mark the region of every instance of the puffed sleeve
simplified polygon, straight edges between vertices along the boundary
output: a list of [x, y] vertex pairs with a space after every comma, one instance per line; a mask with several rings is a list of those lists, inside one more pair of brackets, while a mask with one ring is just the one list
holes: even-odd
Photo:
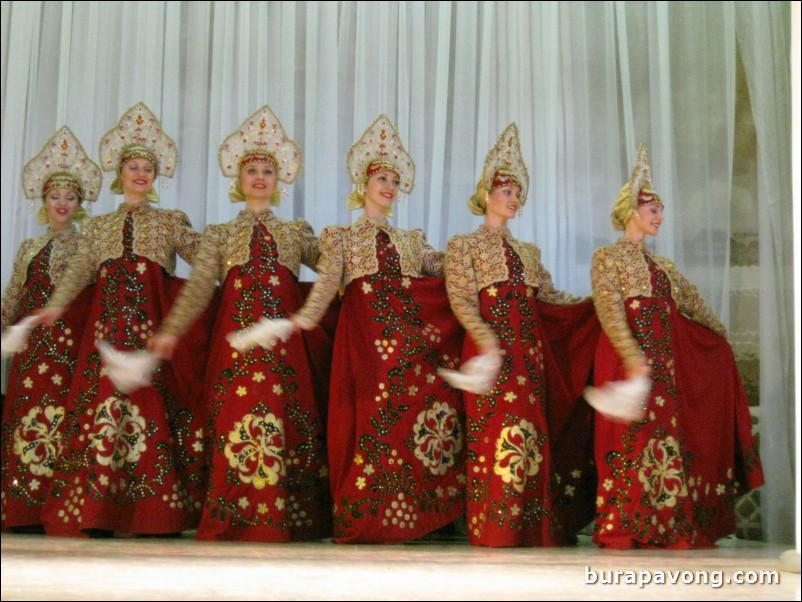
[[482, 319], [480, 309], [476, 274], [471, 253], [466, 240], [461, 237], [454, 237], [448, 243], [445, 258], [445, 272], [446, 286], [450, 304], [453, 312], [464, 328], [479, 347], [483, 348], [497, 343], [497, 338], [492, 328]]
[[545, 267], [540, 260], [540, 250], [536, 248], [536, 263], [535, 270], [539, 285], [538, 294], [538, 299], [544, 302], [557, 305], [566, 305], [581, 302], [582, 298], [573, 295], [567, 292], [556, 289], [549, 271]]
[[320, 259], [317, 266], [318, 278], [315, 282], [305, 304], [296, 314], [317, 324], [320, 320], [338, 291], [341, 284], [343, 275], [344, 257], [342, 231], [336, 227], [328, 227], [323, 230], [320, 239]]
[[727, 337], [727, 332], [726, 328], [709, 305], [705, 301], [695, 285], [682, 275], [672, 264], [672, 270], [671, 279], [675, 289], [673, 293], [679, 309], [685, 315], [720, 336]]
[[591, 267], [591, 279], [594, 304], [601, 326], [627, 369], [632, 369], [643, 363], [646, 359], [631, 331], [627, 322], [624, 297], [620, 287], [616, 283], [617, 271], [614, 260], [606, 249], [600, 248], [594, 254]]
[[438, 251], [426, 241], [425, 234], [422, 230], [415, 230], [420, 235], [421, 253], [421, 271], [424, 275], [440, 277], [444, 276], [444, 253]]
[[19, 311], [24, 292], [24, 286], [27, 275], [27, 268], [25, 258], [30, 252], [29, 248], [34, 241], [31, 239], [26, 239], [21, 245], [16, 256], [11, 277], [3, 293], [1, 316], [2, 324], [1, 328], [3, 331], [17, 321]]
[[200, 245], [201, 235], [192, 228], [189, 218], [183, 211], [174, 210], [174, 215], [173, 234], [176, 250], [179, 256], [183, 258], [188, 264], [193, 265], [197, 253]]
[[166, 333], [178, 336], [183, 335], [208, 305], [214, 293], [216, 285], [221, 273], [220, 264], [220, 226], [208, 226], [203, 233], [196, 255], [191, 276], [182, 288], [168, 315], [165, 319], [160, 330]]
[[318, 238], [315, 235], [312, 227], [305, 219], [299, 218], [292, 223], [293, 228], [296, 230], [301, 248], [301, 262], [305, 265], [316, 271], [320, 256], [320, 251]]
[[96, 220], [85, 220], [77, 249], [50, 300], [47, 307], [57, 307], [64, 308], [91, 282], [97, 270], [98, 262], [97, 255], [95, 251], [94, 241], [99, 238], [96, 233]]

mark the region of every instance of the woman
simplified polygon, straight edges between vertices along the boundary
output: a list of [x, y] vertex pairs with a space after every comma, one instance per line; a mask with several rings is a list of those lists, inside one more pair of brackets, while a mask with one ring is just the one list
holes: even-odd
[[[550, 274], [540, 262], [540, 251], [535, 245], [514, 239], [507, 228], [508, 221], [516, 217], [526, 200], [529, 176], [520, 151], [517, 125], [510, 123], [486, 157], [483, 172], [468, 206], [474, 214], [484, 215], [484, 224], [474, 233], [455, 236], [449, 241], [446, 256], [446, 283], [452, 309], [467, 332], [463, 361], [477, 354], [500, 357], [501, 367], [486, 394], [465, 394], [465, 410], [467, 417], [467, 524], [469, 539], [473, 545], [494, 546], [558, 545], [569, 540], [589, 520], [587, 500], [590, 452], [589, 414], [578, 401], [590, 369], [592, 354], [583, 351], [597, 334], [589, 302], [563, 310], [551, 307], [577, 303], [578, 299], [554, 288]], [[563, 450], [560, 441], [569, 442]]]
[[207, 388], [211, 411], [209, 429], [212, 440], [209, 487], [197, 538], [207, 540], [243, 540], [280, 542], [331, 536], [330, 502], [322, 424], [314, 394], [310, 362], [304, 338], [297, 337], [266, 350], [260, 347], [243, 353], [234, 352], [224, 338], [229, 332], [250, 326], [263, 316], [280, 319], [299, 309], [304, 302], [298, 279], [301, 263], [314, 268], [319, 257], [318, 244], [310, 225], [301, 219], [289, 223], [274, 216], [269, 207], [280, 203], [278, 182], [293, 183], [302, 168], [302, 156], [297, 144], [285, 135], [283, 126], [267, 105], [248, 118], [220, 147], [219, 161], [224, 176], [236, 178], [230, 194], [231, 201], [245, 201], [245, 208], [233, 221], [205, 229], [192, 275], [150, 347], [168, 360], [179, 338], [211, 299], [217, 280], [222, 283], [222, 299], [215, 323], [212, 348], [217, 350], [209, 363]]
[[602, 547], [621, 548], [657, 547], [674, 548], [714, 547], [716, 540], [735, 531], [734, 501], [737, 496], [763, 483], [763, 476], [746, 400], [724, 327], [690, 282], [667, 259], [651, 254], [644, 245], [646, 236], [657, 236], [663, 217], [663, 201], [652, 188], [650, 169], [645, 149], [641, 146], [630, 182], [621, 189], [612, 216], [613, 226], [625, 234], [614, 244], [595, 251], [591, 272], [594, 302], [604, 332], [596, 354], [595, 377], [597, 384], [649, 374], [652, 382], [643, 420], [623, 425], [597, 415], [595, 448], [599, 480], [594, 541]]
[[200, 331], [186, 343], [193, 353], [182, 354], [183, 362], [156, 369], [153, 384], [128, 395], [117, 389], [106, 375], [94, 343], [100, 339], [122, 351], [141, 350], [169, 307], [182, 282], [173, 275], [176, 251], [191, 264], [201, 238], [181, 211], [154, 209], [148, 203], [158, 198], [152, 186], [157, 175], [173, 176], [177, 158], [176, 147], [148, 108], [142, 102], [125, 113], [116, 127], [105, 135], [100, 144], [101, 165], [104, 170], [117, 170], [111, 190], [125, 197], [117, 211], [94, 218], [84, 230], [76, 255], [40, 319], [48, 323], [58, 318], [90, 279], [97, 279], [74, 378], [66, 404], [68, 413], [63, 427], [65, 451], [55, 473], [43, 514], [46, 533], [64, 535], [125, 533], [142, 534], [171, 534], [196, 527], [204, 496], [202, 414], [191, 406], [200, 395], [193, 384], [200, 380], [206, 340]]
[[414, 182], [414, 165], [389, 118], [380, 115], [348, 152], [347, 165], [356, 190], [347, 198], [350, 209], [362, 207], [365, 213], [354, 225], [327, 227], [321, 235], [319, 277], [305, 306], [292, 318], [298, 328], [309, 329], [317, 323], [342, 285], [344, 290], [334, 345], [328, 427], [329, 462], [334, 503], [334, 538], [336, 542], [391, 543], [413, 540], [451, 522], [463, 512], [462, 437], [460, 425], [460, 395], [436, 376], [437, 366], [456, 365], [462, 333], [448, 308], [442, 279], [423, 276], [442, 276], [442, 255], [426, 243], [422, 231], [393, 228], [386, 220], [399, 191], [411, 192]]
[[[2, 419], [2, 529], [16, 530], [41, 526], [40, 514], [61, 446], [59, 429], [64, 416], [64, 402], [76, 365], [77, 350], [84, 322], [87, 294], [81, 294], [80, 300], [51, 327], [39, 325], [30, 332], [27, 345], [12, 361]], [[45, 235], [23, 241], [17, 256], [12, 275], [2, 297], [2, 330], [47, 302], [55, 286], [61, 278], [77, 248], [79, 235], [72, 221], [79, 221], [87, 214], [81, 202], [96, 200], [102, 179], [100, 169], [88, 156], [71, 130], [65, 126], [55, 133], [36, 156], [27, 163], [23, 172], [23, 188], [28, 199], [40, 198], [39, 223], [49, 225]]]

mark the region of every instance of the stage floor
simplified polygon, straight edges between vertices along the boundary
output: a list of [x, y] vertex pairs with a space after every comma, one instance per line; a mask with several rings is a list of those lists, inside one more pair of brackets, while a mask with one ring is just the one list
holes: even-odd
[[[517, 600], [676, 599], [699, 600], [800, 600], [800, 575], [778, 571], [777, 560], [785, 548], [731, 539], [721, 541], [718, 549], [690, 551], [600, 551], [584, 536], [576, 547], [495, 549], [472, 547], [460, 540], [387, 546], [336, 545], [330, 542], [287, 544], [217, 543], [195, 542], [189, 533], [178, 539], [124, 539], [86, 540], [3, 533], [1, 540], [2, 600], [307, 600]], [[760, 580], [764, 583], [735, 583]]]

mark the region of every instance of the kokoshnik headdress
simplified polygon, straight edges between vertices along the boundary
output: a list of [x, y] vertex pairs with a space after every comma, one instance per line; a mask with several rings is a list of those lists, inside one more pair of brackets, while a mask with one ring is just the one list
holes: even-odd
[[[117, 171], [117, 177], [111, 186], [112, 191], [118, 194], [123, 193], [120, 178], [121, 168], [128, 161], [134, 158], [144, 158], [151, 162], [158, 176], [173, 177], [178, 161], [178, 152], [174, 140], [164, 132], [159, 121], [148, 107], [143, 102], [139, 102], [123, 114], [118, 123], [105, 134], [101, 140], [100, 147], [101, 168], [105, 171]], [[154, 191], [148, 194], [148, 200], [158, 200]]]
[[529, 183], [529, 175], [521, 153], [519, 135], [517, 126], [514, 122], [509, 124], [501, 134], [493, 147], [488, 151], [479, 184], [488, 192], [499, 187], [509, 185], [518, 185], [520, 189], [520, 199], [521, 205], [525, 204], [527, 196]]
[[246, 119], [233, 133], [226, 138], [219, 148], [218, 157], [222, 173], [227, 177], [238, 177], [241, 164], [253, 160], [257, 157], [261, 160], [267, 160], [274, 163], [278, 169], [278, 180], [288, 184], [294, 183], [300, 172], [304, 161], [298, 144], [287, 136], [281, 123], [269, 106], [265, 105]]
[[[67, 126], [63, 126], [47, 141], [39, 152], [25, 164], [22, 175], [23, 192], [28, 199], [43, 199], [53, 188], [65, 188], [74, 191], [81, 200], [93, 201], [97, 199], [102, 181], [102, 175], [99, 166], [91, 160], [74, 134]], [[75, 219], [79, 220], [85, 216], [86, 212], [82, 207], [75, 215]], [[46, 214], [39, 219], [40, 223], [47, 223]]]
[[414, 187], [415, 167], [413, 160], [404, 147], [395, 127], [386, 115], [380, 115], [364, 132], [360, 138], [350, 147], [346, 160], [346, 165], [352, 182], [357, 186], [357, 190], [349, 195], [348, 202], [349, 209], [357, 208], [364, 203], [364, 185], [369, 177], [380, 170], [387, 169], [398, 174], [400, 181], [399, 191], [409, 194]]
[[[218, 152], [218, 160], [223, 176], [238, 178], [241, 167], [252, 161], [267, 161], [275, 166], [278, 180], [290, 185], [298, 178], [303, 165], [303, 156], [298, 144], [287, 136], [281, 122], [267, 104], [248, 117], [232, 134], [222, 142]], [[277, 205], [280, 198], [277, 194], [275, 200], [270, 202]], [[238, 179], [234, 183], [235, 189]]]
[[636, 161], [630, 179], [630, 193], [633, 208], [655, 204], [663, 206], [663, 203], [659, 195], [653, 190], [650, 164], [645, 145], [640, 144], [636, 157]]
[[70, 188], [82, 199], [93, 201], [97, 199], [102, 179], [100, 168], [95, 162], [91, 160], [74, 134], [67, 126], [63, 126], [49, 139], [38, 153], [27, 162], [23, 170], [22, 182], [25, 196], [31, 199], [42, 198], [53, 188]]

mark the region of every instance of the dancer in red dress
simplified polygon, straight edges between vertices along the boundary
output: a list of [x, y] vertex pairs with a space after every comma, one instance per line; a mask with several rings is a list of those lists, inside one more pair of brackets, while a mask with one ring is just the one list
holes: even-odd
[[674, 548], [714, 547], [717, 540], [735, 531], [734, 503], [737, 496], [763, 484], [763, 476], [744, 391], [724, 327], [696, 289], [669, 260], [651, 253], [644, 244], [645, 236], [656, 236], [663, 219], [663, 201], [652, 188], [650, 169], [645, 149], [641, 146], [631, 180], [621, 190], [612, 215], [613, 226], [625, 234], [614, 244], [595, 251], [591, 272], [595, 305], [604, 333], [597, 348], [595, 374], [597, 384], [649, 373], [651, 385], [643, 419], [629, 424], [621, 424], [596, 416], [596, 457], [599, 479], [594, 541], [602, 547], [621, 548], [657, 547]]
[[280, 202], [278, 182], [293, 183], [302, 168], [302, 154], [269, 107], [265, 106], [251, 116], [220, 145], [219, 158], [223, 175], [236, 178], [230, 194], [232, 201], [245, 201], [246, 207], [232, 222], [206, 227], [192, 275], [151, 346], [158, 354], [169, 358], [177, 341], [212, 298], [217, 281], [222, 282], [222, 297], [215, 323], [206, 390], [211, 413], [208, 428], [211, 439], [209, 488], [196, 538], [208, 540], [242, 540], [279, 542], [327, 537], [332, 533], [327, 463], [323, 441], [324, 427], [316, 403], [305, 337], [293, 337], [268, 349], [257, 347], [241, 353], [229, 346], [225, 335], [252, 325], [262, 317], [282, 318], [298, 310], [304, 302], [298, 279], [301, 263], [314, 268], [319, 257], [318, 243], [310, 225], [302, 219], [289, 222], [277, 218], [269, 209]]
[[344, 291], [334, 346], [328, 420], [329, 459], [334, 507], [334, 540], [340, 542], [389, 543], [408, 541], [433, 531], [457, 518], [464, 510], [462, 459], [461, 395], [436, 375], [438, 366], [456, 367], [463, 333], [449, 309], [442, 276], [442, 255], [427, 243], [421, 230], [402, 230], [389, 225], [386, 219], [399, 192], [411, 192], [414, 182], [414, 165], [390, 120], [382, 114], [349, 150], [347, 165], [356, 189], [348, 198], [348, 208], [364, 207], [364, 215], [351, 226], [325, 228], [321, 236], [320, 275], [305, 306], [292, 318], [298, 327], [306, 329], [316, 324], [342, 285]]
[[570, 541], [575, 531], [592, 520], [593, 471], [591, 449], [592, 417], [580, 394], [590, 373], [592, 352], [599, 329], [590, 303], [554, 289], [550, 275], [540, 261], [540, 251], [535, 245], [516, 240], [507, 229], [508, 220], [515, 218], [527, 198], [528, 173], [522, 157], [516, 124], [509, 124], [489, 153], [475, 194], [468, 203], [473, 213], [485, 216], [485, 223], [475, 232], [451, 238], [446, 253], [446, 281], [452, 309], [467, 331], [463, 361], [479, 353], [501, 358], [501, 368], [486, 394], [465, 393], [467, 456], [467, 525], [470, 542], [475, 545], [504, 546], [558, 545]]
[[181, 211], [150, 208], [149, 201], [158, 198], [152, 188], [157, 174], [172, 177], [177, 161], [177, 149], [148, 108], [142, 102], [125, 113], [116, 127], [106, 134], [100, 144], [101, 168], [117, 172], [111, 190], [125, 196], [117, 211], [94, 218], [86, 225], [73, 261], [41, 317], [46, 323], [59, 317], [90, 279], [97, 279], [72, 385], [66, 402], [67, 412], [63, 427], [64, 452], [56, 470], [43, 513], [43, 520], [47, 534], [67, 535], [120, 533], [167, 534], [196, 527], [206, 486], [204, 481], [203, 418], [195, 384], [201, 379], [207, 341], [202, 330], [184, 340], [193, 352], [180, 354], [183, 362], [164, 365], [155, 371], [153, 384], [126, 395], [107, 378], [94, 342], [101, 339], [121, 351], [141, 350], [168, 310], [183, 281], [173, 276], [176, 251], [191, 264], [201, 238]]
[[[40, 325], [30, 331], [26, 347], [12, 360], [2, 420], [2, 491], [0, 495], [3, 529], [28, 528], [41, 524], [40, 514], [61, 447], [60, 427], [65, 413], [64, 402], [76, 365], [77, 353], [85, 319], [89, 289], [80, 295], [74, 306], [51, 327]], [[33, 310], [46, 304], [77, 249], [79, 234], [72, 222], [81, 220], [86, 214], [82, 200], [96, 200], [102, 180], [100, 168], [87, 155], [72, 131], [66, 125], [55, 133], [36, 156], [27, 163], [23, 172], [23, 188], [28, 199], [42, 199], [38, 222], [49, 225], [44, 235], [24, 241], [19, 249], [11, 278], [3, 294], [2, 303], [2, 331]]]

